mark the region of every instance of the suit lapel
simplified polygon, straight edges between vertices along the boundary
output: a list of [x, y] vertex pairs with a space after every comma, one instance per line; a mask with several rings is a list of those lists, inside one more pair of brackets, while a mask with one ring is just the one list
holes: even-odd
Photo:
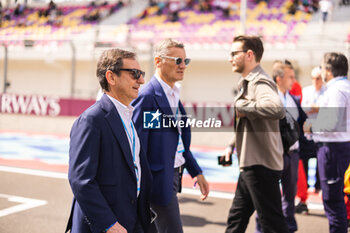
[[[162, 112], [167, 115], [174, 115], [174, 113], [172, 111], [169, 103], [165, 93], [158, 80], [153, 76], [151, 83], [155, 91], [155, 98], [158, 105], [161, 111]], [[176, 118], [172, 117], [172, 120], [175, 121], [175, 119]]]
[[183, 105], [182, 104], [180, 100], [179, 103], [179, 110], [181, 114], [183, 117], [180, 118], [186, 122], [187, 119], [186, 112]]
[[129, 141], [117, 110], [109, 98], [104, 94], [101, 99], [101, 105], [103, 109], [107, 112], [105, 116], [106, 119], [109, 125], [110, 126], [115, 137], [122, 149], [123, 153], [123, 155], [131, 171], [134, 175], [136, 181], [136, 176], [134, 167], [133, 163], [132, 154], [130, 148]]
[[[142, 145], [140, 145], [140, 157], [141, 175], [141, 187], [143, 187], [148, 181], [146, 180], [149, 180], [150, 168], [149, 168], [147, 159], [146, 154], [143, 149]], [[142, 188], [141, 189], [142, 191]]]

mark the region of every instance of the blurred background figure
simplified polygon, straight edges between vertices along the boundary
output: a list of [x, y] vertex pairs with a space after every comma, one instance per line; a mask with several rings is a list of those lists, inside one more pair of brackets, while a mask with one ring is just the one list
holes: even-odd
[[333, 9], [332, 2], [329, 0], [321, 0], [319, 3], [320, 9], [322, 16], [322, 23], [324, 23], [330, 18], [328, 18], [329, 16], [332, 12], [332, 7]]
[[[297, 223], [295, 217], [295, 198], [297, 186], [298, 172], [298, 165], [300, 154], [301, 145], [300, 144], [299, 138], [303, 137], [304, 133], [300, 130], [307, 117], [306, 113], [302, 109], [300, 103], [299, 98], [291, 95], [290, 91], [296, 82], [295, 73], [292, 63], [287, 60], [283, 61], [276, 61], [273, 66], [272, 76], [277, 85], [279, 96], [286, 110], [286, 118], [280, 120], [280, 128], [283, 146], [284, 147], [283, 158], [284, 165], [281, 179], [282, 189], [282, 207], [284, 216], [290, 233], [298, 231]], [[262, 232], [260, 228], [259, 219], [257, 218], [257, 232]], [[293, 141], [290, 141], [291, 135], [295, 135]]]
[[348, 117], [350, 114], [350, 82], [347, 78], [348, 70], [348, 60], [342, 53], [325, 53], [322, 63], [322, 77], [326, 84], [327, 89], [324, 93], [320, 102], [320, 109], [316, 120], [304, 123], [304, 131], [307, 133], [312, 133], [313, 139], [318, 145], [317, 155], [318, 163], [318, 167], [324, 207], [329, 223], [330, 233], [346, 233], [348, 224], [346, 206], [344, 202], [344, 178], [345, 172], [350, 163], [350, 118]]
[[[322, 67], [318, 66], [313, 68], [311, 73], [312, 85], [307, 86], [303, 88], [303, 95], [302, 106], [305, 112], [307, 113], [308, 117], [312, 119], [317, 117], [317, 115], [321, 98], [326, 88], [325, 89], [324, 83], [321, 76], [321, 68]], [[297, 206], [297, 213], [309, 212], [308, 211], [306, 203], [307, 197], [307, 189], [309, 186], [308, 178], [309, 162], [310, 158], [317, 158], [316, 153], [316, 146], [311, 139], [307, 141], [309, 145], [308, 149], [304, 154], [306, 155], [301, 157], [305, 173], [307, 187], [301, 185], [299, 189], [297, 194], [300, 199], [300, 203]], [[319, 178], [318, 169], [316, 169], [316, 180], [314, 186], [316, 194], [320, 191], [320, 182]], [[301, 178], [300, 177], [300, 182], [303, 182]]]

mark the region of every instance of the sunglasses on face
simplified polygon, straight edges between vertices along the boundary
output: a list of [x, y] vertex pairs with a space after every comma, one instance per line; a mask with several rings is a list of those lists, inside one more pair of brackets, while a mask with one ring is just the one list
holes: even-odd
[[176, 65], [178, 65], [182, 64], [183, 60], [186, 66], [190, 63], [191, 59], [189, 58], [187, 58], [183, 59], [178, 57], [162, 56], [162, 58], [174, 59], [173, 60], [175, 61]]
[[233, 57], [237, 55], [238, 53], [243, 52], [245, 53], [247, 51], [241, 50], [237, 51], [233, 51], [230, 53], [231, 57]]
[[138, 69], [130, 69], [122, 68], [118, 70], [122, 71], [126, 71], [130, 73], [136, 81], [137, 80], [141, 77], [142, 74], [142, 77], [145, 77], [145, 72]]

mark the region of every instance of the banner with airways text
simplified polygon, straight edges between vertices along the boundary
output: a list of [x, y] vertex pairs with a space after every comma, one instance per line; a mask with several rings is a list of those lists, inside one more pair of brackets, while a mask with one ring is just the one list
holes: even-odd
[[[43, 116], [57, 117], [62, 116], [79, 116], [82, 112], [95, 103], [95, 99], [83, 99], [63, 98], [56, 96], [36, 95], [38, 94], [26, 95], [27, 94], [0, 93], [0, 114], [15, 114]], [[192, 102], [184, 102], [183, 105], [185, 106], [187, 113], [198, 119], [220, 119], [223, 127], [229, 127], [231, 131], [233, 124], [233, 109], [231, 104], [215, 102], [206, 103]]]
[[95, 103], [95, 100], [72, 99], [68, 98], [62, 98], [55, 96], [34, 95], [12, 94], [7, 94], [0, 94], [0, 113], [5, 114], [21, 114], [26, 115], [49, 116], [53, 117], [60, 116], [78, 116], [86, 109], [90, 106]]

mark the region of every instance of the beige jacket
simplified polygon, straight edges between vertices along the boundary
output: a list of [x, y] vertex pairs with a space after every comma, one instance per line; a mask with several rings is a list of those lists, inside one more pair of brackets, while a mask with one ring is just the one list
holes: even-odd
[[239, 81], [240, 92], [235, 99], [234, 104], [235, 108], [241, 113], [247, 115], [242, 118], [235, 118], [235, 143], [240, 164], [240, 168], [249, 167], [255, 165], [261, 165], [273, 170], [283, 170], [283, 148], [279, 128], [279, 120], [285, 116], [285, 110], [279, 98], [275, 82], [262, 69], [259, 64], [249, 75]]

